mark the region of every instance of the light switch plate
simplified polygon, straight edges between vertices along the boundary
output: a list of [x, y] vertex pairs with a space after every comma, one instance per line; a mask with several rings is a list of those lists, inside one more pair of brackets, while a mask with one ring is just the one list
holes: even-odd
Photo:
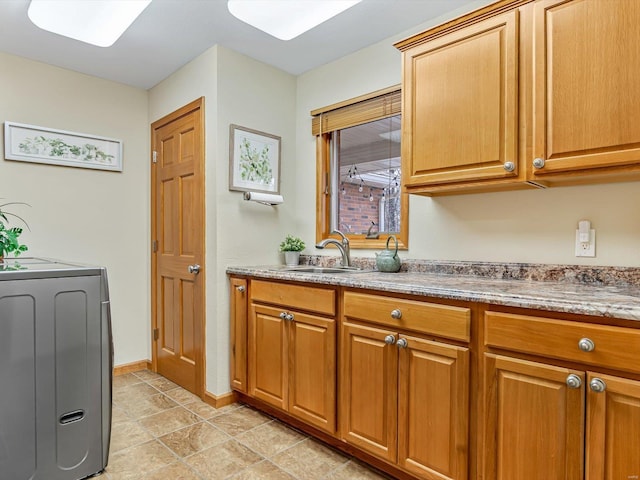
[[576, 230], [575, 243], [575, 257], [595, 257], [595, 229], [590, 229], [590, 239], [588, 243], [580, 242], [579, 237], [579, 230]]

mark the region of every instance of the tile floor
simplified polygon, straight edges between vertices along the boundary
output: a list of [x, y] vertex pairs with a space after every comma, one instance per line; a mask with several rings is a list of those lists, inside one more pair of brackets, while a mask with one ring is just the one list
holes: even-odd
[[109, 462], [105, 472], [96, 478], [103, 480], [212, 480], [216, 479], [331, 480], [362, 480], [387, 478], [270, 417], [244, 405], [236, 404], [216, 409], [204, 403], [197, 397], [161, 376], [149, 371], [142, 371], [114, 377], [112, 438]]

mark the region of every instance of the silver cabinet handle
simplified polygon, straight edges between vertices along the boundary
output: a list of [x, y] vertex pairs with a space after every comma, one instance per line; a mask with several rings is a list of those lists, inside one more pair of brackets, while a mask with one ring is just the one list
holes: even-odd
[[397, 347], [400, 348], [407, 348], [408, 344], [407, 340], [404, 338], [399, 338], [397, 342]]
[[606, 389], [606, 384], [602, 379], [598, 378], [594, 378], [590, 381], [589, 385], [592, 391], [598, 393], [604, 392]]
[[569, 388], [576, 389], [580, 388], [582, 385], [582, 380], [578, 375], [574, 374], [569, 374], [566, 380], [566, 383]]
[[188, 273], [194, 274], [198, 274], [199, 273], [201, 268], [199, 264], [195, 264], [193, 265], [189, 265], [188, 268]]
[[384, 340], [385, 343], [389, 345], [393, 345], [394, 344], [396, 340], [394, 335], [387, 335]]
[[510, 161], [506, 162], [503, 165], [504, 170], [508, 172], [513, 172], [515, 169], [515, 163]]
[[579, 340], [578, 345], [579, 349], [584, 352], [590, 352], [594, 350], [595, 348], [595, 343], [590, 339], [585, 337]]
[[286, 314], [285, 319], [285, 320], [289, 321], [293, 321], [294, 319], [294, 315], [292, 314]]
[[542, 158], [538, 157], [533, 160], [533, 164], [534, 168], [539, 169], [543, 168], [545, 164], [545, 160]]
[[402, 313], [400, 309], [393, 309], [391, 313], [391, 317], [395, 319], [401, 319], [402, 317]]
[[240, 293], [244, 293], [246, 289], [245, 286], [241, 285], [237, 286], [236, 287], [236, 288]]
[[287, 318], [286, 319], [287, 315], [286, 312], [282, 312], [279, 314], [279, 318], [283, 319], [281, 320], [286, 320]]

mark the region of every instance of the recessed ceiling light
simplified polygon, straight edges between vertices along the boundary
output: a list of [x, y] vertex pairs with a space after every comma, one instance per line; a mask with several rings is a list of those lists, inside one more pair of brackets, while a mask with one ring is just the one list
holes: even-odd
[[344, 11], [360, 2], [362, 0], [228, 0], [228, 9], [232, 15], [244, 22], [257, 28], [281, 40], [290, 40], [309, 30]]
[[28, 16], [35, 25], [42, 29], [100, 47], [109, 47], [116, 41], [151, 2], [150, 0], [32, 0], [28, 9]]

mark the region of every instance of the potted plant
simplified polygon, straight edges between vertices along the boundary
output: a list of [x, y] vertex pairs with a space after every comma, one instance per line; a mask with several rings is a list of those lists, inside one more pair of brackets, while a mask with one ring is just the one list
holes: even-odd
[[29, 248], [25, 245], [20, 243], [19, 238], [23, 231], [23, 228], [19, 227], [9, 227], [9, 216], [14, 217], [22, 221], [28, 229], [28, 225], [24, 219], [17, 215], [6, 211], [4, 208], [9, 205], [28, 205], [21, 202], [10, 202], [0, 205], [0, 262], [3, 262], [5, 254], [12, 254], [18, 256]]
[[280, 242], [280, 251], [285, 253], [285, 264], [289, 266], [293, 266], [298, 265], [300, 252], [305, 249], [305, 243], [299, 237], [295, 237], [291, 235], [287, 235], [284, 241]]

